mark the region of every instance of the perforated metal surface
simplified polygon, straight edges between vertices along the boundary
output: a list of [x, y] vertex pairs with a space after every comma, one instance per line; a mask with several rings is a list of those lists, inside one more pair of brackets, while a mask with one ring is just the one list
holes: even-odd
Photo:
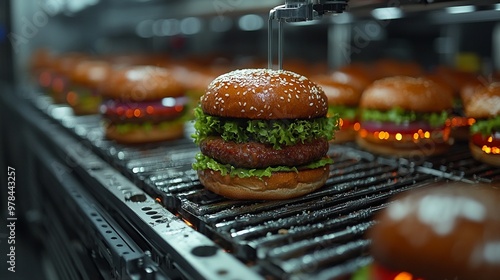
[[201, 186], [191, 165], [198, 150], [189, 137], [191, 126], [187, 128], [185, 138], [177, 141], [139, 146], [126, 146], [104, 139], [99, 116], [76, 117], [64, 106], [54, 106], [48, 98], [41, 96], [35, 99], [36, 106], [65, 127], [77, 137], [82, 152], [92, 152], [99, 156], [170, 211], [186, 221], [188, 225], [211, 239], [254, 270], [269, 278], [314, 279], [330, 279], [346, 275], [371, 261], [368, 251], [371, 243], [363, 235], [374, 223], [372, 215], [386, 206], [389, 199], [398, 193], [448, 180], [470, 182], [500, 182], [500, 170], [473, 160], [465, 143], [458, 143], [446, 155], [421, 159], [417, 161], [379, 157], [361, 150], [355, 144], [331, 145], [329, 154], [335, 163], [331, 165], [330, 176], [324, 187], [303, 197], [280, 201], [235, 201], [226, 199], [207, 191]]

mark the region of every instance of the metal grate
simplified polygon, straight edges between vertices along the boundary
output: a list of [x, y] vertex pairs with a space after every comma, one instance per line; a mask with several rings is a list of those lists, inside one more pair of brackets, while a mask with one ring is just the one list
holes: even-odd
[[101, 156], [119, 171], [130, 179], [169, 210], [178, 215], [198, 231], [206, 235], [254, 269], [270, 279], [334, 279], [348, 274], [371, 261], [368, 251], [371, 242], [364, 238], [364, 234], [374, 223], [373, 214], [387, 206], [388, 200], [398, 193], [448, 180], [459, 180], [467, 182], [500, 182], [500, 170], [474, 160], [463, 142], [458, 144], [445, 156], [428, 158], [418, 163], [407, 160], [378, 157], [358, 149], [355, 144], [335, 145], [330, 146], [329, 155], [334, 161], [331, 167], [330, 176], [324, 187], [310, 194], [294, 199], [278, 201], [239, 201], [229, 200], [207, 191], [201, 186], [191, 165], [198, 150], [189, 137], [176, 141], [138, 146], [123, 146], [104, 139], [99, 116], [74, 117], [61, 106], [53, 106], [39, 99], [34, 103], [50, 116], [58, 121], [81, 139], [82, 146]]

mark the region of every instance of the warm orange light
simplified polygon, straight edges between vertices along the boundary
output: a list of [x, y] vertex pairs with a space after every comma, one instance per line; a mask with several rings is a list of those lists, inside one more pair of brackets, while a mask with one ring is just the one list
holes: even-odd
[[190, 227], [193, 227], [193, 224], [187, 220], [183, 218], [182, 220]]
[[360, 123], [359, 122], [355, 122], [357, 123], [354, 123], [353, 128], [355, 131], [359, 131], [361, 127]]
[[431, 138], [430, 137], [430, 133], [431, 132], [427, 131], [424, 133], [424, 137], [427, 139]]
[[153, 114], [154, 110], [155, 109], [151, 106], [147, 106], [146, 108], [146, 112], [149, 114]]
[[174, 107], [175, 111], [179, 112], [183, 112], [182, 111], [184, 108], [185, 107], [181, 105], [177, 105], [175, 106]]
[[133, 113], [134, 114], [132, 109], [127, 109], [125, 114], [127, 118], [129, 118], [133, 117]]
[[397, 133], [395, 136], [396, 140], [401, 141], [402, 139], [402, 134], [401, 133]]
[[75, 105], [78, 103], [78, 96], [75, 91], [71, 91], [67, 93], [66, 98], [66, 99], [68, 103], [69, 104], [74, 106]]
[[489, 136], [487, 140], [487, 142], [491, 143], [493, 140], [492, 136]]
[[473, 118], [468, 118], [468, 125], [471, 125], [475, 123], [477, 121]]
[[419, 138], [419, 134], [418, 133], [414, 133], [413, 135], [413, 139], [416, 140], [420, 139]]
[[117, 114], [121, 115], [125, 113], [125, 109], [121, 107], [118, 107], [116, 110]]
[[39, 84], [43, 87], [49, 87], [51, 83], [51, 75], [48, 71], [44, 71], [40, 73], [39, 78]]
[[140, 117], [141, 115], [141, 110], [140, 109], [136, 109], [133, 111], [133, 115], [136, 117]]
[[338, 121], [338, 127], [341, 128], [343, 127], [344, 123], [343, 119], [341, 118], [339, 118]]
[[498, 147], [491, 147], [484, 145], [483, 145], [481, 149], [482, 149], [482, 151], [488, 154], [500, 155], [500, 148]]
[[156, 197], [155, 200], [156, 201], [159, 203], [162, 203], [162, 199], [160, 197]]
[[394, 277], [394, 280], [412, 280], [413, 278], [414, 277], [410, 274], [406, 272], [402, 272], [400, 273]]
[[367, 137], [368, 133], [367, 130], [363, 129], [361, 129], [359, 133], [359, 135], [363, 138]]

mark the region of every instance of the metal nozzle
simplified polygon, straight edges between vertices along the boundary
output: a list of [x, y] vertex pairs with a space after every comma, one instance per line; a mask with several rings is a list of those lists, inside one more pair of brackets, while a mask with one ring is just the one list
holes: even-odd
[[278, 6], [272, 9], [271, 10], [269, 15], [268, 30], [268, 67], [272, 69], [273, 58], [272, 60], [273, 42], [272, 38], [273, 26], [273, 21], [278, 20], [278, 65], [279, 69], [282, 69], [283, 30], [282, 31], [283, 22], [296, 22], [312, 20], [321, 18], [321, 16], [327, 13], [342, 13], [347, 7], [348, 0], [332, 1], [324, 0], [286, 0], [284, 5]]

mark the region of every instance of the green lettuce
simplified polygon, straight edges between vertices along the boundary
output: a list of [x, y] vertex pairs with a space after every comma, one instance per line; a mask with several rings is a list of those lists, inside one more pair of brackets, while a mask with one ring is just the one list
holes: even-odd
[[233, 166], [229, 164], [224, 164], [220, 163], [215, 160], [200, 153], [195, 156], [196, 161], [192, 164], [193, 170], [201, 170], [210, 169], [215, 171], [219, 171], [223, 176], [228, 175], [232, 177], [236, 176], [241, 178], [250, 177], [256, 177], [260, 178], [265, 176], [270, 177], [272, 172], [298, 172], [299, 169], [313, 169], [328, 165], [334, 162], [329, 158], [325, 158], [315, 162], [305, 165], [298, 167], [280, 166], [268, 167], [264, 169], [252, 169], [238, 168]]
[[118, 123], [114, 124], [116, 128], [116, 131], [121, 134], [125, 134], [135, 130], [140, 130], [145, 132], [149, 132], [154, 128], [152, 127], [157, 127], [162, 130], [166, 130], [175, 125], [177, 125], [184, 121], [175, 120], [171, 120], [173, 121], [166, 121], [155, 124], [151, 122], [135, 123]]
[[356, 107], [352, 107], [340, 105], [330, 105], [328, 109], [328, 116], [332, 116], [336, 114], [341, 118], [352, 120], [356, 119], [358, 112], [358, 111]]
[[374, 109], [363, 109], [361, 112], [361, 120], [370, 121], [387, 122], [391, 122], [399, 124], [416, 121], [424, 121], [429, 123], [433, 127], [440, 127], [444, 125], [449, 117], [448, 112], [444, 111], [437, 113], [419, 113], [412, 111], [408, 111], [401, 108], [396, 108], [391, 109], [387, 111], [382, 111]]
[[324, 138], [328, 140], [332, 139], [335, 131], [338, 130], [338, 116], [327, 117], [304, 120], [252, 120], [229, 118], [223, 118], [207, 115], [203, 113], [202, 109], [199, 106], [194, 109], [195, 121], [194, 125], [195, 131], [192, 137], [197, 145], [208, 136], [219, 135], [226, 141], [232, 141], [238, 143], [243, 143], [253, 141], [272, 145], [274, 149], [280, 149], [281, 146], [289, 146], [299, 143], [303, 143], [311, 139]]
[[496, 116], [496, 117], [489, 119], [477, 119], [475, 123], [471, 125], [470, 129], [472, 134], [480, 133], [483, 135], [487, 136], [492, 134], [492, 132], [496, 131], [500, 131], [500, 116]]

